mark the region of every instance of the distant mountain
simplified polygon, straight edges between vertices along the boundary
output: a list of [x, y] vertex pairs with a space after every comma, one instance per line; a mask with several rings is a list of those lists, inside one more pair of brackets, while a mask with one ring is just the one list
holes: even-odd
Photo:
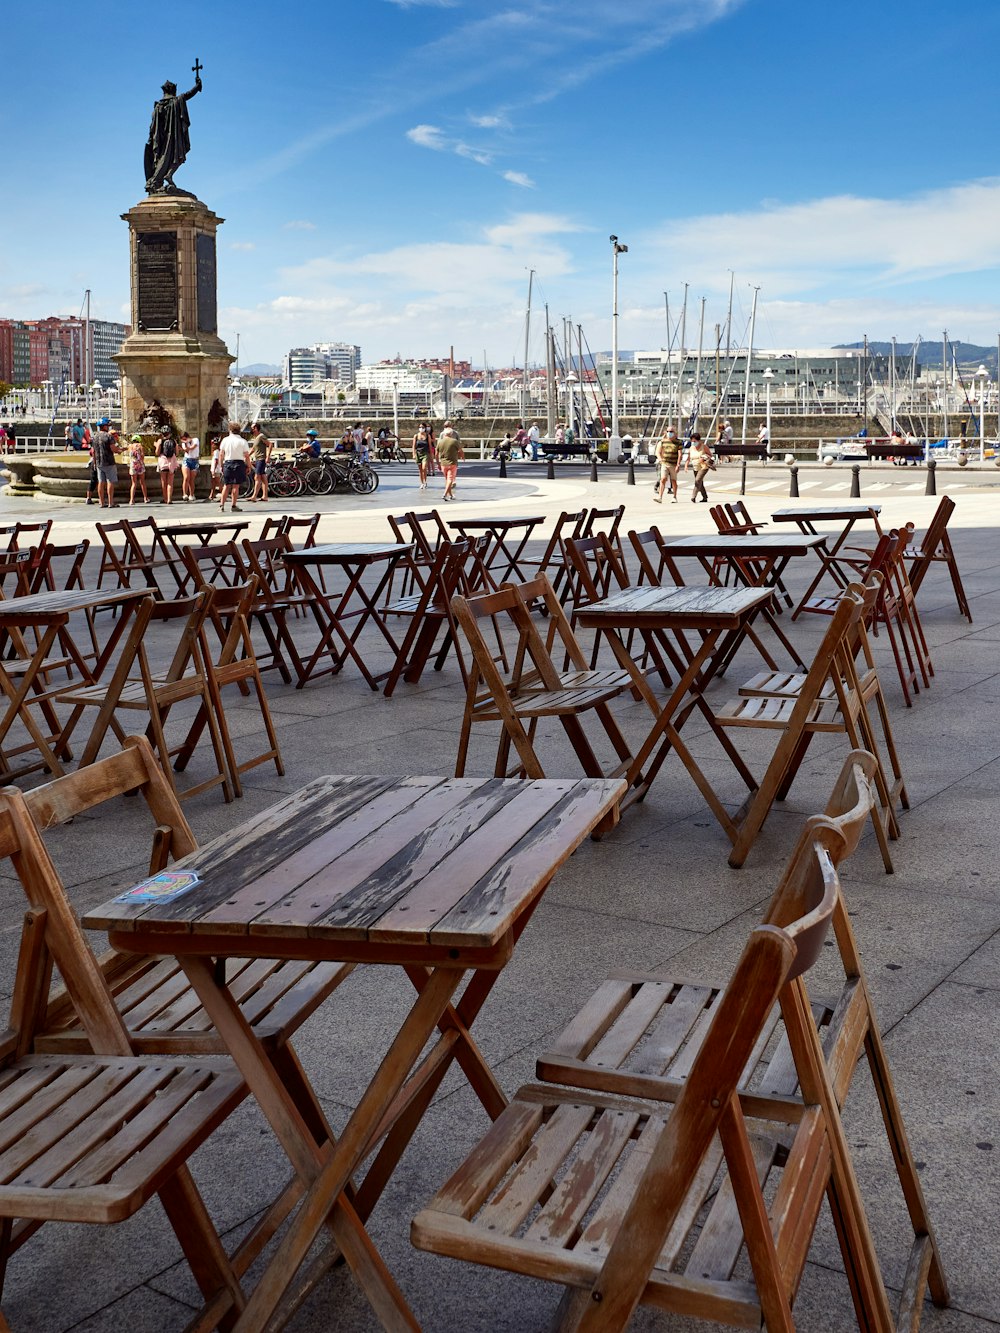
[[[954, 355], [961, 367], [972, 366], [974, 370], [980, 364], [984, 364], [995, 378], [998, 365], [998, 349], [996, 345], [984, 346], [949, 340], [949, 364]], [[917, 351], [917, 361], [923, 367], [938, 369], [942, 368], [942, 341], [921, 341]], [[869, 341], [868, 345], [871, 355], [891, 356], [892, 345], [889, 341]], [[896, 342], [896, 353], [898, 358], [908, 358], [912, 355], [913, 343]], [[861, 350], [864, 345], [863, 340], [855, 343], [835, 345], [839, 348], [850, 350]]]
[[239, 372], [241, 376], [257, 377], [280, 375], [282, 367], [278, 365], [266, 363], [256, 363], [248, 365], [243, 365], [239, 367]]

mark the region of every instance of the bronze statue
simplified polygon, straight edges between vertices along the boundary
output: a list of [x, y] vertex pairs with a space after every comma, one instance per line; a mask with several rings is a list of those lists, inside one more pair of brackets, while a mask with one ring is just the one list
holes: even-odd
[[161, 86], [164, 96], [155, 103], [144, 160], [147, 193], [159, 193], [183, 193], [173, 183], [174, 173], [185, 160], [190, 148], [189, 129], [190, 121], [186, 103], [202, 89], [200, 71], [203, 67], [197, 59], [193, 71], [196, 77], [194, 88], [178, 96], [176, 83], [168, 81]]

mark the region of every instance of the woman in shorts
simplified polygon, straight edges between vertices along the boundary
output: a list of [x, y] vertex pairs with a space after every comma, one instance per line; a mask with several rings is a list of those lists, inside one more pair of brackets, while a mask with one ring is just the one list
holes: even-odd
[[172, 436], [168, 433], [161, 436], [156, 448], [157, 468], [161, 486], [163, 504], [171, 505], [174, 480], [174, 474], [178, 465], [176, 453], [177, 446]]
[[184, 502], [195, 502], [195, 488], [199, 467], [200, 441], [185, 431], [181, 437], [181, 445], [183, 453], [182, 464], [183, 469], [182, 478], [182, 490]]
[[412, 453], [418, 468], [419, 487], [422, 491], [427, 489], [427, 476], [430, 453], [430, 444], [428, 436], [428, 429], [425, 423], [421, 423], [413, 437], [412, 444]]
[[239, 507], [236, 502], [247, 475], [247, 466], [250, 456], [249, 446], [243, 438], [238, 424], [232, 423], [229, 428], [229, 434], [223, 442], [221, 449], [223, 464], [223, 484], [221, 494], [220, 510], [224, 511], [228, 494], [231, 499], [231, 512], [239, 512]]
[[208, 499], [210, 503], [221, 491], [223, 480], [223, 462], [221, 448], [221, 441], [219, 437], [213, 437], [210, 442], [211, 455], [210, 470], [210, 493]]
[[141, 435], [136, 434], [131, 437], [128, 452], [130, 483], [130, 497], [128, 503], [130, 507], [134, 505], [137, 486], [141, 488], [143, 502], [148, 504], [148, 496], [146, 482], [146, 470], [144, 458], [144, 449]]

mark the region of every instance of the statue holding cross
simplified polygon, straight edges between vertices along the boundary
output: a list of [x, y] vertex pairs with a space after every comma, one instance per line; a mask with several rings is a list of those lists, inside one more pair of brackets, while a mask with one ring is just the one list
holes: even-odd
[[186, 103], [202, 89], [200, 73], [203, 67], [197, 59], [192, 69], [195, 75], [194, 88], [178, 96], [176, 83], [168, 81], [162, 85], [163, 97], [155, 103], [144, 159], [147, 192], [151, 194], [164, 193], [184, 193], [175, 186], [173, 179], [175, 171], [185, 160], [190, 148], [189, 128], [190, 120]]

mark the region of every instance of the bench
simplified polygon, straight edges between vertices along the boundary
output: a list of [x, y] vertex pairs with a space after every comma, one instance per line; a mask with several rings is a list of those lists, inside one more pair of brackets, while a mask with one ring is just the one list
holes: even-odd
[[915, 460], [920, 461], [924, 459], [925, 449], [923, 443], [909, 443], [888, 440], [868, 442], [864, 445], [869, 461], [894, 459]]
[[560, 443], [540, 441], [538, 446], [540, 457], [547, 459], [567, 459], [577, 457], [588, 460], [597, 454], [597, 442], [582, 438], [571, 443]]
[[766, 461], [770, 456], [768, 446], [763, 444], [753, 443], [744, 444], [740, 443], [729, 443], [716, 449], [717, 458], [722, 459], [730, 457], [747, 458], [754, 458], [761, 461]]

